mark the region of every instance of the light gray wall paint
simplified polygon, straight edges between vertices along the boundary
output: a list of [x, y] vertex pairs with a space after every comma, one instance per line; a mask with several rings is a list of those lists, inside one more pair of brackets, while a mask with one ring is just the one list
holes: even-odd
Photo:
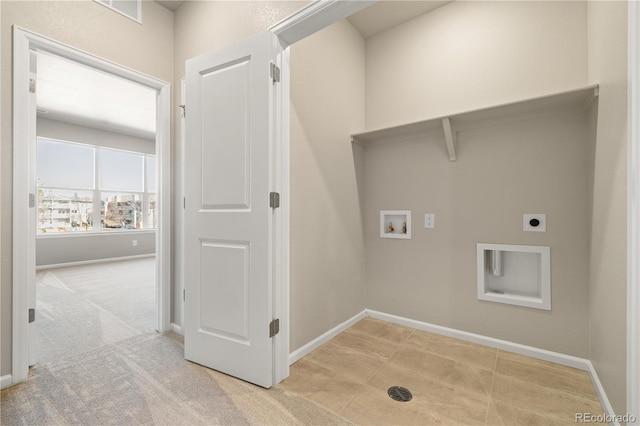
[[40, 137], [45, 137], [58, 140], [87, 144], [148, 154], [155, 154], [155, 139], [146, 139], [72, 124], [39, 117], [37, 119], [37, 135]]
[[[459, 160], [449, 164], [442, 138], [394, 147], [367, 148], [365, 166], [367, 250], [367, 307], [411, 318], [579, 356], [587, 357], [588, 289], [588, 199], [586, 117], [569, 117], [564, 121], [531, 122], [459, 132]], [[367, 40], [367, 128], [374, 129], [391, 124], [400, 124], [571, 89], [587, 84], [587, 5], [583, 2], [454, 2]], [[552, 312], [476, 301], [475, 246], [477, 242], [552, 246]], [[414, 240], [378, 240], [377, 233], [379, 209], [414, 209]], [[546, 213], [550, 226], [545, 234], [521, 232], [523, 213]], [[422, 228], [424, 212], [436, 213], [436, 229], [428, 232]]]
[[367, 39], [366, 98], [366, 129], [373, 129], [416, 121], [552, 93], [586, 85], [587, 75], [586, 3], [559, 1], [455, 1], [373, 37]]
[[[155, 253], [155, 232], [141, 231], [134, 231], [130, 233], [97, 234], [83, 235], [50, 235], [38, 237], [36, 241], [36, 265], [40, 267], [87, 261], [102, 260], [131, 256], [150, 255]], [[138, 242], [136, 246], [132, 245], [134, 240]]]
[[[588, 240], [587, 119], [585, 111], [559, 113], [458, 132], [458, 158], [454, 163], [448, 160], [444, 135], [419, 136], [407, 142], [390, 143], [364, 148], [365, 223], [367, 255], [367, 307], [379, 311], [580, 357], [587, 357], [588, 305]], [[476, 243], [519, 244], [551, 247], [551, 274], [552, 310], [548, 311], [477, 300]], [[412, 210], [412, 240], [384, 239], [379, 237], [379, 210]], [[547, 233], [523, 232], [524, 213], [546, 213]], [[435, 229], [423, 228], [425, 213], [435, 213]]]
[[0, 207], [2, 220], [0, 224], [1, 244], [0, 248], [1, 270], [1, 332], [0, 336], [1, 356], [0, 375], [11, 374], [12, 284], [12, 136], [12, 26], [17, 25], [98, 56], [165, 81], [173, 82], [173, 13], [156, 3], [148, 1], [143, 2], [143, 23], [139, 24], [92, 1], [1, 1], [1, 25], [0, 66], [3, 70], [0, 88], [2, 94], [0, 160], [2, 164]]
[[614, 409], [617, 414], [624, 414], [626, 410], [626, 338], [627, 274], [627, 163], [628, 159], [627, 142], [627, 2], [595, 2], [589, 2], [588, 16], [589, 46], [589, 81], [600, 84], [600, 100], [598, 110], [597, 136], [593, 149], [594, 168], [593, 177], [590, 270], [590, 310], [589, 355]]
[[364, 40], [345, 19], [303, 40], [292, 47], [291, 60], [292, 83], [291, 88], [291, 246], [291, 351], [295, 350], [365, 309], [365, 256], [362, 219], [350, 134], [364, 127], [364, 81], [365, 71]]

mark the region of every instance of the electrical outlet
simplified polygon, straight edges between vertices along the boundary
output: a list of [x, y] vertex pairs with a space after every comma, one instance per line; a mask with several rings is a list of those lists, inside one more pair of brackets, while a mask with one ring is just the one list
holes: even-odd
[[429, 213], [428, 213], [424, 215], [424, 228], [428, 229], [432, 229], [435, 228], [435, 214]]
[[133, 240], [132, 243], [132, 244], [134, 247], [138, 245], [138, 241], [137, 240]]

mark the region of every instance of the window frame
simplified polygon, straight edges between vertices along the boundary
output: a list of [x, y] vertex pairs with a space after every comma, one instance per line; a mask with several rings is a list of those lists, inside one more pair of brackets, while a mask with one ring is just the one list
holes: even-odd
[[119, 9], [113, 6], [113, 0], [95, 0], [93, 1], [111, 10], [140, 24], [142, 24], [142, 0], [136, 0], [136, 7], [137, 17], [131, 16], [126, 12]]

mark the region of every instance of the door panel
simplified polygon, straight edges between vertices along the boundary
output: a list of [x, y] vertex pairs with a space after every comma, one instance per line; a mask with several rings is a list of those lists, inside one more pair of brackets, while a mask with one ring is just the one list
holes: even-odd
[[249, 260], [249, 244], [233, 244], [214, 242], [203, 242], [202, 247], [201, 299], [199, 328], [222, 338], [229, 339], [245, 344], [250, 344], [249, 327], [249, 287], [250, 281]]
[[269, 193], [273, 185], [273, 130], [271, 110], [273, 106], [274, 90], [269, 71], [271, 62], [276, 55], [276, 40], [272, 33], [264, 33], [228, 47], [191, 59], [186, 63], [185, 222], [185, 309], [184, 319], [185, 355], [187, 359], [267, 388], [273, 384], [273, 345], [269, 333], [269, 323], [273, 317], [272, 296], [273, 267], [272, 212], [269, 206]]
[[[251, 131], [251, 120], [247, 113], [251, 97], [251, 58], [243, 58], [238, 62], [234, 61], [217, 67], [213, 70], [201, 73], [202, 95], [203, 137], [201, 142], [204, 168], [202, 185], [203, 191], [203, 209], [248, 209], [250, 193], [250, 169], [249, 146]], [[210, 143], [216, 137], [219, 143]]]

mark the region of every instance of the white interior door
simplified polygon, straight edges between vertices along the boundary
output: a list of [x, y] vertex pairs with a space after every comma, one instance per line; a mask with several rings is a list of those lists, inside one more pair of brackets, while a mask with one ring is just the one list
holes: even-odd
[[272, 293], [274, 252], [273, 235], [274, 213], [270, 205], [270, 192], [274, 189], [273, 147], [275, 134], [272, 114], [275, 93], [270, 64], [275, 60], [279, 43], [272, 33], [266, 32], [225, 48], [186, 61], [185, 216], [185, 287], [184, 322], [185, 358], [195, 362], [264, 387], [273, 385], [273, 347], [270, 329], [273, 313]]

